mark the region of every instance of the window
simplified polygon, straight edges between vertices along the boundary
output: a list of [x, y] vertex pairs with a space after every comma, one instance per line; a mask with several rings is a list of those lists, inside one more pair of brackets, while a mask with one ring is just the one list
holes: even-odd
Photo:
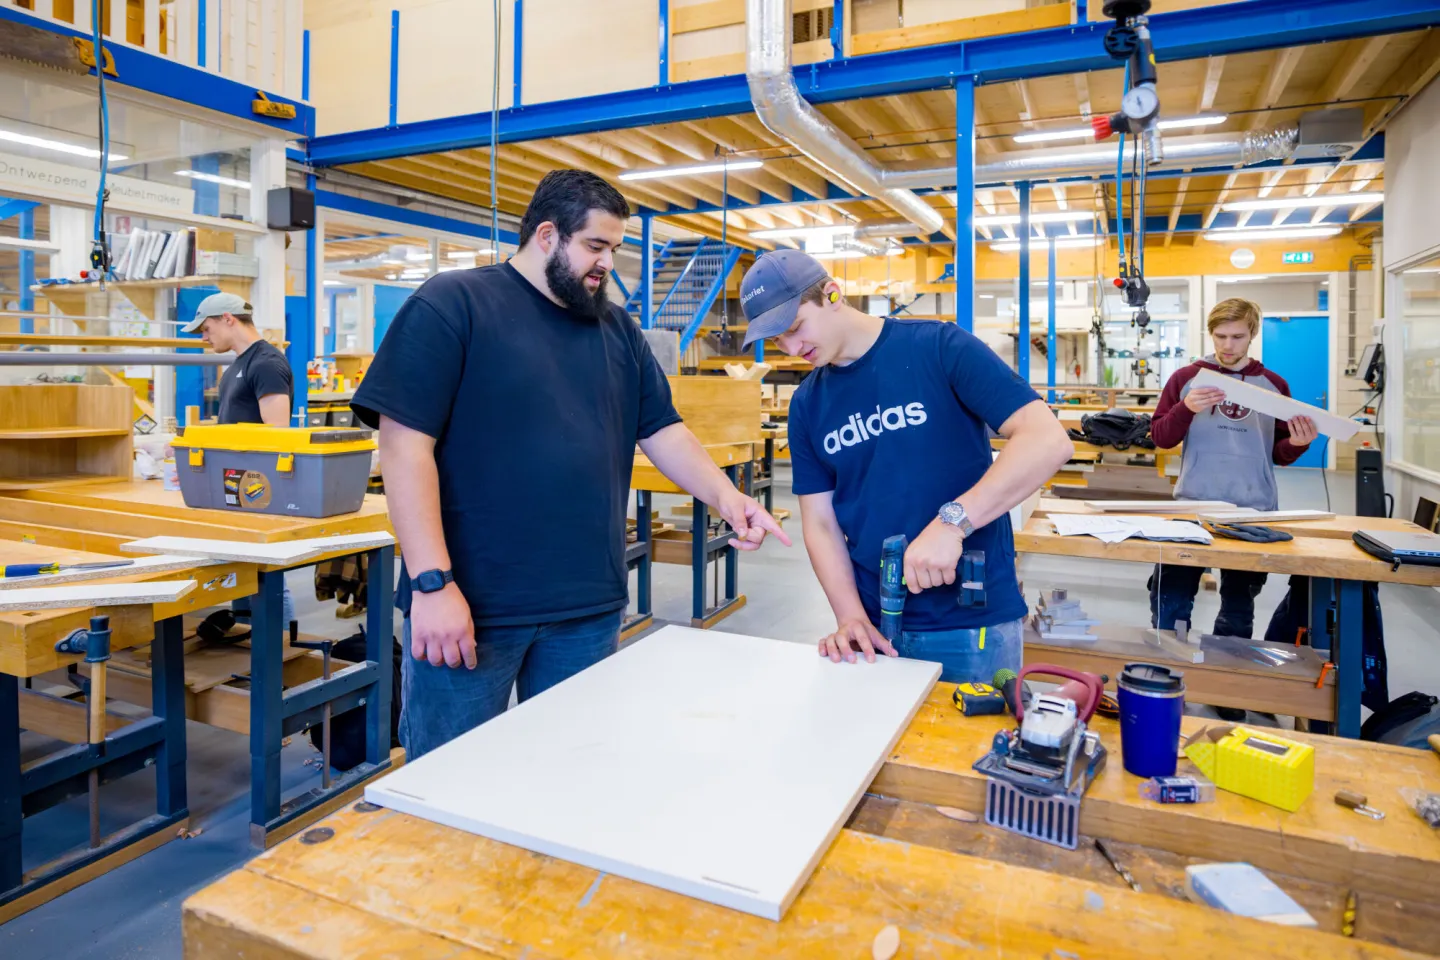
[[1402, 366], [1401, 426], [1403, 459], [1411, 464], [1440, 473], [1440, 257], [1402, 271], [1399, 275], [1400, 325], [1400, 343], [1387, 342], [1387, 359], [1390, 364]]

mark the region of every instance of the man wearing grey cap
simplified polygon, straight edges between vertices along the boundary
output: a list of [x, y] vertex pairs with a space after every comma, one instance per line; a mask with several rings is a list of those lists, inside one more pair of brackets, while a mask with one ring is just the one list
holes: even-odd
[[[819, 653], [837, 662], [880, 653], [941, 662], [945, 682], [990, 681], [996, 668], [1020, 669], [1025, 604], [1018, 588], [1008, 511], [1038, 489], [1073, 453], [1073, 445], [1049, 408], [990, 348], [953, 322], [882, 320], [847, 305], [840, 287], [817, 260], [798, 250], [780, 250], [760, 256], [741, 282], [741, 300], [748, 322], [745, 344], [772, 337], [784, 352], [808, 360], [815, 368], [793, 395], [788, 416], [794, 492], [799, 496], [806, 549], [837, 620], [837, 630], [819, 642]], [[879, 570], [883, 540], [901, 533], [909, 538], [903, 566], [907, 596], [901, 633], [892, 645], [879, 632]], [[984, 606], [961, 606], [956, 570], [963, 553], [985, 552]], [[991, 458], [990, 429], [1009, 440], [998, 458]]]
[[288, 361], [281, 351], [262, 337], [254, 326], [251, 305], [237, 295], [223, 292], [211, 295], [201, 302], [192, 320], [182, 328], [185, 333], [200, 332], [202, 338], [217, 353], [234, 352], [237, 358], [222, 374], [218, 387], [219, 406], [218, 422], [222, 424], [261, 423], [283, 427], [289, 425], [293, 393], [293, 375]]

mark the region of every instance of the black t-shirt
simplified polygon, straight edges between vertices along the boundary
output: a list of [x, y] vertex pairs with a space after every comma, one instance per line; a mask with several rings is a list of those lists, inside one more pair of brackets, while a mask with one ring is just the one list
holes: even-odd
[[263, 423], [259, 398], [276, 394], [285, 394], [293, 406], [293, 376], [288, 360], [278, 348], [261, 338], [243, 351], [221, 376], [218, 387], [219, 406], [218, 422], [222, 424], [251, 423]]
[[[470, 603], [475, 624], [492, 626], [550, 622], [620, 609], [627, 604], [627, 573], [624, 561], [626, 507], [636, 442], [681, 419], [672, 403], [669, 384], [637, 326], [618, 305], [599, 320], [578, 315], [553, 303], [508, 264], [444, 272], [426, 282], [399, 310], [351, 403], [359, 419], [374, 427], [382, 415], [435, 438], [443, 529], [457, 584]], [[399, 604], [409, 614], [408, 573], [403, 579]]]

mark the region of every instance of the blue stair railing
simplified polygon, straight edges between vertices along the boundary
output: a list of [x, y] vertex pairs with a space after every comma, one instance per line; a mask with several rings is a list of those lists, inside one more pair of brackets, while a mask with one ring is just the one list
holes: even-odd
[[[658, 252], [653, 268], [652, 301], [655, 305], [652, 314], [655, 328], [675, 330], [680, 333], [680, 350], [685, 350], [690, 344], [724, 286], [725, 280], [738, 261], [741, 250], [707, 238], [697, 240], [669, 241]], [[626, 310], [638, 319], [642, 294], [637, 286], [627, 297]]]

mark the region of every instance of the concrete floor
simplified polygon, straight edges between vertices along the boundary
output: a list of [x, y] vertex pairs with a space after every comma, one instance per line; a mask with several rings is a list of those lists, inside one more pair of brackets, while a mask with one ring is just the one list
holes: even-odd
[[[191, 829], [201, 828], [200, 836], [170, 843], [0, 927], [0, 956], [17, 960], [106, 960], [179, 958], [181, 905], [186, 897], [244, 863], [253, 853], [248, 844], [248, 743], [242, 736], [192, 723], [188, 725]], [[809, 643], [833, 629], [833, 619], [804, 552], [796, 501], [788, 492], [788, 466], [780, 466], [775, 503], [796, 513], [786, 528], [796, 543], [792, 550], [774, 543], [742, 559], [739, 582], [749, 604], [719, 625], [721, 630]], [[1144, 569], [1134, 564], [1053, 557], [1022, 558], [1020, 572], [1030, 595], [1043, 586], [1067, 587], [1082, 598], [1091, 615], [1110, 622], [1144, 624], [1147, 612]], [[1440, 593], [1429, 589], [1381, 586], [1393, 698], [1413, 689], [1440, 693], [1440, 658], [1435, 655], [1436, 623], [1440, 623]], [[27, 867], [85, 839], [86, 816], [83, 798], [26, 821]], [[355, 633], [355, 621], [336, 620], [332, 603], [315, 603], [308, 570], [290, 575], [304, 633], [342, 638]], [[656, 618], [685, 624], [690, 616], [690, 574], [687, 567], [656, 565], [653, 592]], [[103, 806], [108, 821], [118, 825], [149, 812], [151, 776], [139, 774], [104, 789]], [[1324, 508], [1327, 501], [1318, 472], [1291, 469], [1279, 471], [1282, 503], [1291, 508]], [[304, 762], [316, 755], [301, 736], [283, 753], [286, 790], [318, 782], [318, 773]], [[1285, 591], [1285, 578], [1279, 576], [1266, 585], [1257, 604], [1257, 623], [1265, 623]], [[1332, 510], [1342, 513], [1353, 511], [1353, 479], [1331, 476]], [[1201, 592], [1194, 621], [1207, 630], [1219, 606], [1216, 594]], [[46, 745], [26, 737], [26, 756], [36, 756]], [[666, 515], [679, 498], [657, 497], [657, 508]]]

